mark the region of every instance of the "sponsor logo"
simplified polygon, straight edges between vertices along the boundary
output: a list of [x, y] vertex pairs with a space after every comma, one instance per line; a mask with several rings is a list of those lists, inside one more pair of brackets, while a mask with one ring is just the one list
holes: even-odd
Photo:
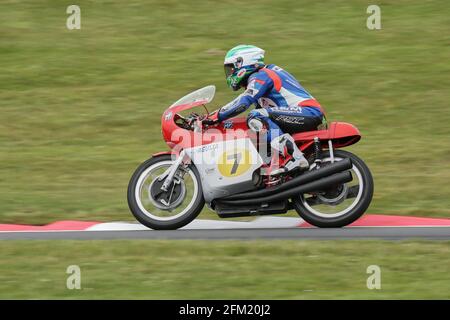
[[277, 105], [273, 100], [264, 97], [259, 99], [259, 104], [264, 108], [270, 108], [277, 107]]
[[171, 119], [173, 114], [171, 113], [173, 112], [168, 112], [164, 117], [165, 121], [167, 121]]
[[207, 144], [209, 145], [205, 145], [200, 147], [195, 150], [196, 153], [202, 153], [208, 151], [210, 151], [218, 149], [218, 144]]
[[237, 77], [241, 78], [239, 77], [245, 76], [243, 75], [247, 72], [246, 71], [245, 69], [242, 69], [238, 72]]
[[233, 122], [231, 121], [225, 121], [224, 123], [223, 121], [223, 126], [225, 129], [229, 129], [233, 128]]
[[281, 67], [275, 66], [271, 69], [278, 72], [283, 71], [283, 69]]
[[299, 106], [280, 107], [279, 107], [277, 106], [272, 108], [272, 111], [279, 112], [295, 112], [302, 113], [302, 108]]
[[254, 81], [248, 85], [247, 89], [244, 93], [244, 94], [249, 95], [252, 97], [253, 97], [257, 96], [255, 95], [260, 91], [254, 87]]
[[254, 90], [252, 89], [247, 89], [245, 92], [245, 94], [247, 94], [251, 96], [254, 96]]
[[281, 115], [281, 116], [274, 117], [276, 121], [281, 121], [286, 123], [297, 124], [304, 124], [304, 117], [294, 117]]

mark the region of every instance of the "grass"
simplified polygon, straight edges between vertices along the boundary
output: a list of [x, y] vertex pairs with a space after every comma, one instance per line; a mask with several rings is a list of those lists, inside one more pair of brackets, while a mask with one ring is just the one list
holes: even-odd
[[[52, 241], [50, 250], [48, 241], [3, 241], [0, 269], [0, 299], [10, 298], [15, 299], [60, 299], [130, 299], [369, 299], [448, 299], [450, 295], [450, 277], [448, 271], [450, 252], [449, 242], [429, 242], [405, 241], [399, 242], [377, 241], [243, 241], [132, 241]], [[371, 265], [378, 265], [381, 269], [381, 290], [370, 290], [366, 288], [367, 268]], [[66, 271], [69, 265], [79, 265], [81, 272], [81, 290], [67, 290], [66, 285], [68, 275]]]
[[450, 7], [448, 1], [378, 1], [382, 14], [382, 30], [370, 31], [366, 28], [367, 1], [258, 1], [249, 5], [245, 2], [233, 0], [216, 1], [132, 0], [125, 2], [117, 0], [76, 1], [81, 8], [82, 30], [66, 30], [66, 2], [45, 0], [4, 0], [0, 6], [0, 222], [5, 223], [44, 223], [60, 219], [111, 220], [130, 220], [125, 197], [128, 180], [136, 166], [155, 152], [166, 149], [160, 134], [160, 116], [167, 106], [186, 93], [209, 84], [215, 84], [218, 90], [214, 106], [222, 105], [236, 96], [226, 87], [222, 67], [222, 60], [226, 50], [240, 43], [251, 43], [267, 49], [266, 60], [284, 67], [296, 76], [327, 110], [329, 119], [351, 122], [359, 127], [364, 136], [361, 142], [349, 149], [364, 159], [374, 173], [376, 189], [370, 213], [450, 217], [449, 124], [450, 70], [448, 38], [449, 20], [446, 13]]

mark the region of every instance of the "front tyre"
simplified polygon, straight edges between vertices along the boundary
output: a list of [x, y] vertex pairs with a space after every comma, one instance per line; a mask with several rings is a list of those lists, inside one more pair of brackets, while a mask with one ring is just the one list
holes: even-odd
[[[334, 150], [334, 160], [339, 161], [349, 157], [352, 160], [353, 166], [350, 170], [353, 180], [348, 183], [330, 187], [329, 189], [309, 194], [303, 194], [292, 199], [294, 208], [301, 217], [307, 222], [315, 226], [325, 228], [331, 228], [342, 227], [352, 223], [362, 216], [369, 206], [372, 199], [374, 187], [372, 176], [368, 167], [359, 157], [349, 152], [341, 150]], [[328, 151], [327, 151], [323, 152], [322, 167], [332, 162]]]
[[204, 200], [200, 177], [198, 172], [194, 165], [180, 168], [167, 192], [163, 192], [160, 187], [164, 181], [157, 179], [172, 165], [173, 161], [170, 155], [163, 155], [151, 158], [140, 165], [136, 170], [132, 176], [129, 183], [127, 196], [129, 208], [136, 219], [144, 225], [152, 229], [161, 230], [171, 230], [181, 228], [196, 218], [201, 211], [204, 205]]

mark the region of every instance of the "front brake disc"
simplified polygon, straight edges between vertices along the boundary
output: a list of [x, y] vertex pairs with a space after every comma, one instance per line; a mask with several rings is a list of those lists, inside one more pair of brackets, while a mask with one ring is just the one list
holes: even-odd
[[185, 184], [183, 180], [175, 177], [172, 183], [169, 187], [167, 192], [161, 189], [165, 179], [159, 180], [158, 178], [154, 179], [150, 185], [148, 190], [148, 194], [149, 198], [153, 205], [160, 209], [165, 210], [170, 210], [174, 209], [180, 205], [183, 201], [186, 195], [186, 189]]

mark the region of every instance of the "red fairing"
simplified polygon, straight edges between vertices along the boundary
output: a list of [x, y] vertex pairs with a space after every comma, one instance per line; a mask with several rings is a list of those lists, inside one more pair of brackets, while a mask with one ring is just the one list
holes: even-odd
[[[162, 116], [161, 122], [162, 124], [162, 135], [167, 144], [171, 149], [175, 149], [174, 152], [179, 152], [179, 150], [231, 139], [237, 139], [252, 136], [252, 133], [248, 132], [248, 129], [245, 118], [233, 118], [206, 129], [201, 133], [181, 128], [175, 122], [179, 116], [177, 114], [181, 111], [205, 104], [205, 102], [201, 101], [196, 103], [173, 106], [165, 111]], [[230, 127], [226, 127], [227, 123], [233, 125]]]
[[[178, 126], [175, 122], [179, 117], [178, 113], [185, 110], [208, 103], [205, 101], [198, 101], [193, 103], [173, 106], [166, 110], [162, 116], [162, 134], [168, 146], [172, 149], [171, 153], [177, 153], [183, 149], [189, 148], [221, 141], [248, 137], [254, 139], [255, 135], [252, 131], [248, 130], [246, 119], [241, 117], [232, 118], [209, 128], [203, 131], [202, 133], [184, 129]], [[328, 147], [328, 141], [331, 140], [334, 148], [339, 148], [354, 144], [361, 139], [361, 135], [358, 129], [351, 124], [343, 122], [330, 122], [328, 129], [303, 132], [292, 134], [292, 135], [302, 151], [311, 146], [315, 137], [319, 138], [325, 148]]]

